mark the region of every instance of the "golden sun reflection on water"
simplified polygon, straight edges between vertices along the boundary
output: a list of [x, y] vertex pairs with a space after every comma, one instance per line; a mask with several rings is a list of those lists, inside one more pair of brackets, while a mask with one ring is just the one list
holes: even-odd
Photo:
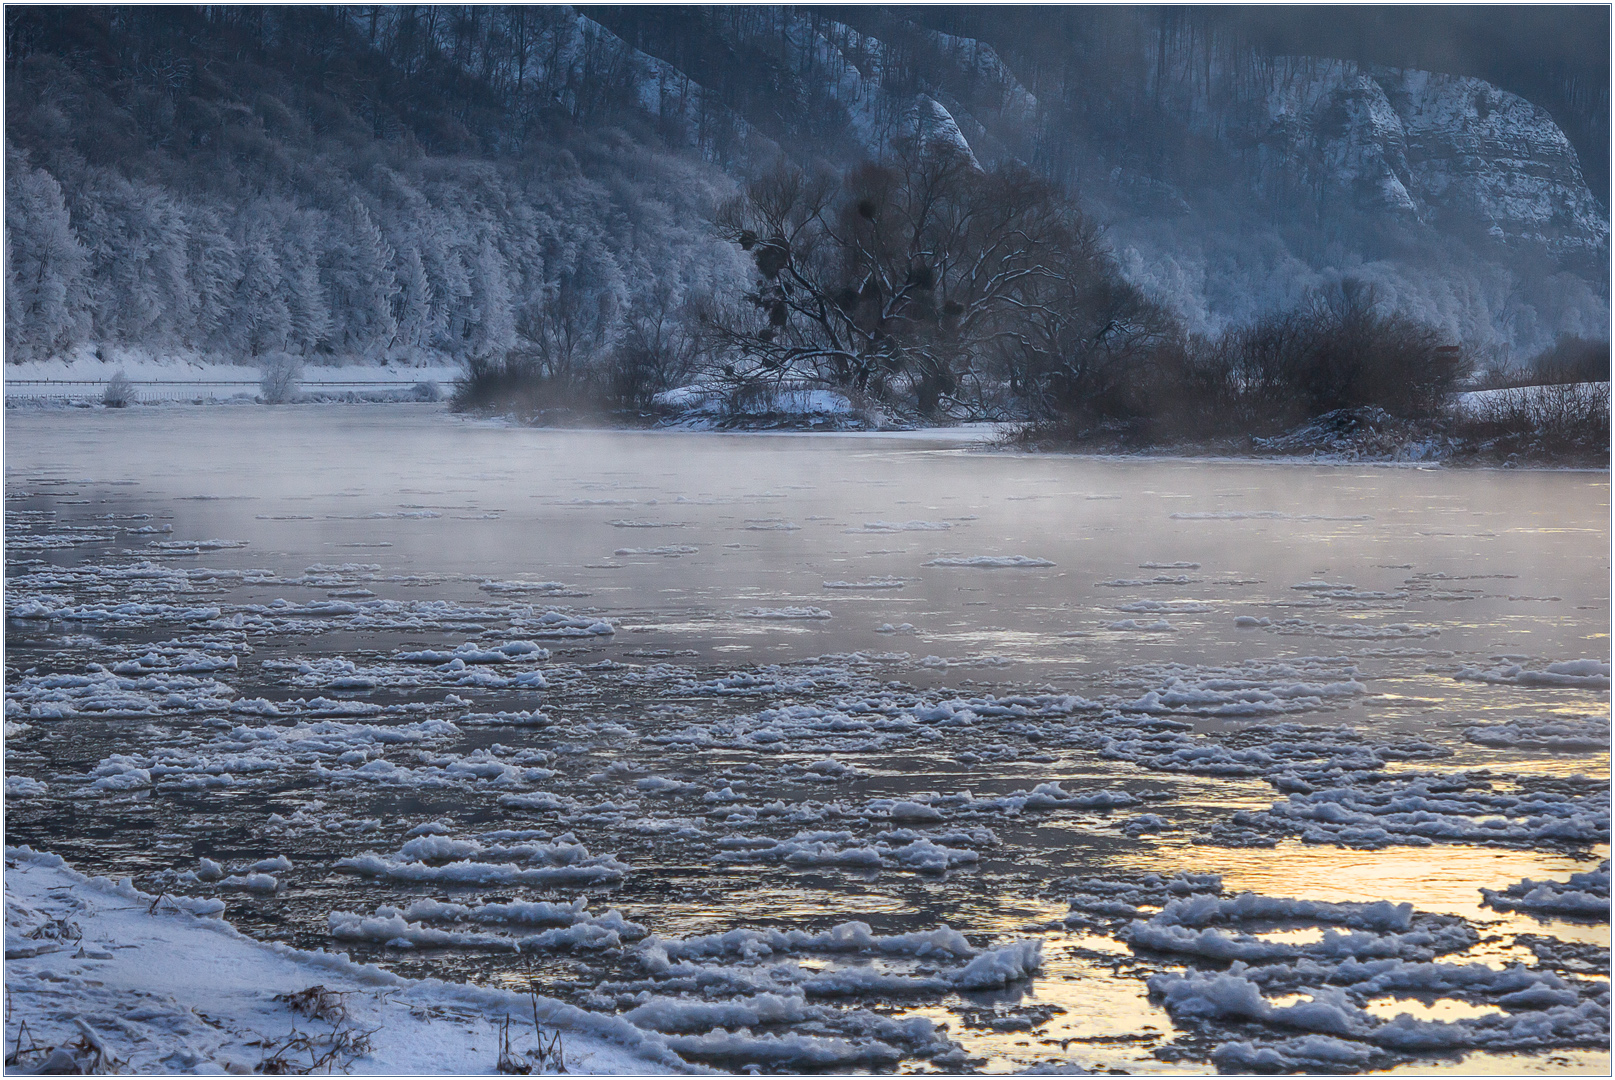
[[[897, 1017], [923, 1016], [950, 1028], [949, 1033], [970, 1055], [987, 1059], [982, 1071], [995, 1074], [1017, 1072], [1041, 1062], [1070, 1063], [1101, 1071], [1114, 1068], [1133, 1073], [1170, 1074], [1209, 1074], [1216, 1070], [1204, 1063], [1159, 1061], [1149, 1054], [1176, 1031], [1164, 1010], [1150, 1002], [1143, 980], [1119, 977], [1108, 968], [1084, 956], [1084, 952], [1126, 952], [1117, 942], [1084, 934], [1051, 933], [1044, 936], [1044, 970], [1008, 1008], [994, 1010], [991, 995], [949, 996], [939, 1003], [901, 1011]], [[992, 1021], [1011, 1022], [1018, 1016], [1037, 1017], [1029, 1030], [992, 1030]], [[906, 1071], [930, 1071], [924, 1062], [914, 1062]]]
[[[1567, 940], [1608, 945], [1609, 925], [1587, 925], [1501, 912], [1482, 906], [1481, 887], [1499, 890], [1525, 878], [1566, 880], [1573, 873], [1590, 871], [1597, 863], [1552, 853], [1451, 845], [1436, 847], [1394, 847], [1365, 851], [1312, 846], [1289, 840], [1271, 848], [1160, 847], [1151, 852], [1152, 862], [1166, 873], [1178, 871], [1221, 873], [1225, 890], [1337, 902], [1407, 901], [1420, 911], [1458, 915], [1486, 926], [1491, 933], [1549, 933]], [[1605, 845], [1594, 850], [1595, 859], [1608, 858], [1609, 848]]]

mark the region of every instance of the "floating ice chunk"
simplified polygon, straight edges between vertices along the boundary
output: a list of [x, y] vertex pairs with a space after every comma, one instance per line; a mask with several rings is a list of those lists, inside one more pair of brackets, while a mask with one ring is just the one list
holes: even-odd
[[699, 789], [700, 785], [688, 782], [674, 780], [659, 776], [651, 776], [637, 780], [634, 785], [637, 790], [652, 794], [670, 793], [677, 794], [687, 794]]
[[853, 953], [891, 956], [969, 958], [979, 953], [962, 934], [944, 925], [937, 929], [893, 935], [876, 935], [868, 924], [860, 921], [849, 921], [820, 932], [772, 929], [760, 930], [739, 929], [717, 934], [682, 939], [655, 937], [646, 943], [663, 951], [667, 958], [755, 958], [802, 953]]
[[1198, 562], [1181, 561], [1173, 562], [1149, 562], [1138, 564], [1140, 569], [1163, 569], [1196, 570], [1201, 569], [1202, 564]]
[[208, 551], [243, 548], [248, 546], [249, 541], [240, 541], [220, 539], [152, 541], [146, 547], [156, 552], [172, 554], [192, 554]]
[[737, 1032], [715, 1030], [699, 1035], [669, 1035], [663, 1037], [669, 1047], [681, 1054], [696, 1058], [710, 1058], [759, 1064], [791, 1072], [860, 1066], [889, 1066], [903, 1059], [904, 1052], [888, 1044], [874, 1039], [860, 1040], [789, 1033], [753, 1035], [744, 1028]]
[[629, 556], [644, 555], [670, 557], [676, 557], [696, 553], [701, 549], [691, 545], [666, 545], [652, 548], [620, 548], [614, 550], [613, 555], [618, 556]]
[[253, 873], [245, 875], [235, 875], [227, 877], [217, 882], [217, 887], [239, 889], [247, 891], [262, 893], [274, 893], [279, 887], [279, 881], [271, 875], [260, 873]]
[[828, 779], [845, 779], [858, 777], [864, 775], [862, 771], [853, 766], [846, 765], [831, 758], [827, 758], [810, 764], [804, 767], [804, 771]]
[[824, 588], [831, 589], [899, 589], [905, 587], [905, 581], [899, 578], [887, 577], [866, 579], [859, 581], [826, 581], [822, 583]]
[[1169, 515], [1172, 520], [1281, 520], [1304, 521], [1333, 521], [1348, 522], [1374, 520], [1370, 515], [1345, 515], [1297, 514], [1275, 511], [1214, 511], [1212, 512], [1176, 512]]
[[[512, 726], [545, 726], [551, 723], [550, 717], [540, 709], [531, 710], [503, 711], [495, 713], [466, 713], [457, 718], [458, 723], [479, 726], [507, 725]], [[542, 688], [546, 684], [539, 682], [536, 688]]]
[[7, 799], [20, 799], [42, 797], [48, 793], [48, 785], [42, 781], [9, 773], [5, 776], [4, 787], [4, 794]]
[[1535, 721], [1521, 720], [1503, 724], [1473, 726], [1465, 729], [1465, 740], [1489, 747], [1544, 750], [1569, 753], [1607, 749], [1610, 744], [1610, 723], [1607, 717], [1593, 716], [1577, 720], [1550, 716]]
[[792, 522], [773, 519], [754, 519], [744, 526], [747, 531], [798, 531], [802, 527]]
[[1256, 617], [1245, 615], [1235, 617], [1235, 626], [1242, 628], [1266, 628], [1273, 626], [1273, 619], [1265, 617]]
[[1029, 978], [1042, 968], [1042, 939], [1022, 939], [981, 953], [953, 978], [958, 989], [969, 990], [995, 989]]
[[1200, 895], [1170, 900], [1151, 921], [1160, 925], [1199, 927], [1230, 924], [1303, 922], [1320, 923], [1370, 931], [1405, 933], [1411, 929], [1414, 912], [1411, 903], [1395, 904], [1385, 901], [1362, 903], [1338, 903], [1272, 897], [1244, 891], [1230, 898]]
[[940, 557], [924, 562], [924, 566], [949, 567], [998, 568], [1040, 568], [1051, 567], [1057, 564], [1049, 560], [1021, 555], [1007, 556]]
[[1379, 625], [1364, 623], [1324, 624], [1296, 618], [1268, 621], [1262, 628], [1278, 634], [1317, 636], [1347, 640], [1385, 640], [1418, 639], [1440, 636], [1441, 631], [1438, 627], [1401, 623]]
[[1610, 878], [1609, 861], [1605, 860], [1597, 870], [1572, 874], [1567, 882], [1522, 880], [1499, 891], [1482, 889], [1486, 904], [1500, 910], [1515, 910], [1543, 916], [1562, 916], [1608, 920], [1610, 915]]
[[781, 608], [756, 608], [745, 611], [736, 612], [736, 617], [756, 619], [779, 620], [823, 620], [833, 618], [832, 613], [824, 609], [808, 606], [798, 607], [792, 606]]
[[1212, 606], [1199, 601], [1185, 600], [1160, 601], [1156, 600], [1141, 600], [1117, 606], [1116, 610], [1128, 613], [1190, 614], [1211, 612]]
[[1319, 1035], [1307, 1035], [1270, 1044], [1257, 1044], [1247, 1041], [1226, 1042], [1216, 1046], [1209, 1057], [1221, 1072], [1236, 1074], [1273, 1073], [1357, 1072], [1376, 1057], [1376, 1048], [1361, 1043]]
[[1142, 623], [1136, 620], [1129, 619], [1110, 623], [1106, 626], [1107, 630], [1122, 632], [1175, 632], [1176, 628], [1167, 621], [1163, 619], [1148, 623]]
[[554, 581], [535, 582], [521, 581], [505, 581], [486, 579], [477, 586], [480, 590], [492, 593], [507, 593], [511, 594], [530, 593], [539, 593], [552, 594], [567, 591], [568, 587], [565, 583]]
[[285, 872], [293, 869], [293, 864], [283, 854], [257, 861], [245, 868], [249, 871], [265, 873], [272, 872]]
[[615, 629], [609, 621], [568, 615], [550, 610], [536, 620], [522, 620], [519, 624], [513, 619], [513, 629], [519, 627], [520, 631], [539, 637], [574, 637], [607, 636], [615, 634]]
[[1119, 824], [1122, 831], [1127, 836], [1138, 837], [1148, 833], [1166, 830], [1171, 828], [1171, 824], [1167, 819], [1155, 814], [1143, 814], [1123, 819]]
[[918, 629], [912, 624], [907, 622], [899, 624], [884, 623], [874, 628], [874, 632], [893, 635], [905, 635], [918, 634]]
[[1507, 685], [1546, 687], [1578, 687], [1599, 690], [1610, 690], [1611, 667], [1609, 663], [1594, 659], [1548, 663], [1543, 669], [1530, 669], [1516, 663], [1488, 669], [1465, 667], [1454, 675], [1455, 679]]
[[877, 521], [867, 522], [861, 527], [842, 530], [850, 534], [887, 533], [922, 531], [948, 531], [953, 525], [949, 522], [911, 520], [903, 522]]
[[1573, 795], [1544, 791], [1516, 794], [1478, 790], [1481, 781], [1413, 774], [1369, 787], [1310, 785], [1262, 813], [1239, 812], [1233, 822], [1279, 833], [1299, 834], [1304, 841], [1373, 849], [1396, 844], [1469, 843], [1521, 847], [1580, 848], [1607, 841], [1610, 819], [1608, 792]]

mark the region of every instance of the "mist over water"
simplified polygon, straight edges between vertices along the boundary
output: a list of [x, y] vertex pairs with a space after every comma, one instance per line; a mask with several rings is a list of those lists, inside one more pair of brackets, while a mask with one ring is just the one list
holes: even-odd
[[[1608, 843], [1532, 834], [1477, 844], [1464, 809], [1438, 808], [1454, 835], [1434, 845], [1386, 817], [1381, 840], [1263, 813], [1290, 794], [1324, 790], [1313, 760], [1351, 763], [1329, 775], [1365, 801], [1398, 775], [1492, 770], [1465, 798], [1550, 790], [1585, 797], [1573, 776], [1607, 777], [1608, 571], [1608, 475], [1016, 455], [937, 432], [885, 437], [533, 430], [452, 419], [433, 406], [15, 413], [7, 417], [8, 778], [37, 777], [49, 791], [9, 803], [9, 841], [57, 851], [83, 870], [207, 892], [177, 877], [204, 856], [228, 865], [287, 854], [278, 892], [230, 895], [228, 918], [250, 934], [350, 952], [401, 972], [522, 985], [524, 964], [507, 950], [352, 930], [380, 907], [436, 899], [472, 906], [589, 895], [590, 919], [613, 907], [643, 932], [686, 943], [683, 964], [727, 973], [723, 1001], [806, 987], [822, 1029], [859, 1046], [900, 1045], [868, 1016], [943, 1022], [977, 1068], [1003, 1072], [1051, 1061], [1148, 1072], [1201, 1070], [1221, 1036], [1168, 1010], [1143, 982], [1206, 960], [1128, 947], [1126, 933], [1068, 896], [1126, 880], [1142, 920], [1171, 900], [1137, 884], [1143, 874], [1222, 874], [1221, 889], [1341, 904], [1387, 900], [1480, 932], [1441, 963], [1533, 963], [1532, 934], [1580, 947], [1608, 946], [1608, 927], [1483, 907], [1481, 890], [1589, 871]], [[726, 930], [826, 930], [851, 919], [881, 936], [961, 930], [980, 960], [1024, 937], [1042, 941], [1040, 974], [977, 986], [940, 960], [879, 944], [873, 959], [793, 945], [788, 976], [687, 943]], [[675, 976], [645, 967], [624, 929], [620, 950], [532, 947], [544, 992], [612, 1012], [683, 998]], [[169, 689], [51, 690], [45, 677], [102, 671], [168, 680]], [[1496, 1067], [1580, 1071], [1608, 1057], [1498, 1050]], [[921, 1038], [891, 1058], [849, 1058], [816, 1067], [923, 1069], [939, 1052]], [[464, 863], [537, 866], [534, 877], [455, 883], [440, 872]], [[702, 1031], [687, 1046], [690, 1058], [736, 1069]], [[1293, 922], [1256, 931], [1280, 942], [1317, 937]], [[1437, 995], [1436, 1019], [1471, 1006]]]

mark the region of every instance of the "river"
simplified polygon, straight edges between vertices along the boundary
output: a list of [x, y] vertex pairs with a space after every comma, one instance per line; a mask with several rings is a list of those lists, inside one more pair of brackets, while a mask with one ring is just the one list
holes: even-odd
[[[1608, 853], [1609, 474], [1014, 454], [945, 432], [884, 436], [534, 430], [453, 417], [435, 405], [9, 410], [6, 417], [8, 841], [58, 852], [80, 869], [227, 900], [229, 920], [255, 936], [350, 952], [403, 973], [526, 985], [662, 1032], [686, 1058], [723, 1068], [1013, 1071], [1047, 1064], [1161, 1073], [1281, 1065], [1337, 1071], [1607, 1072], [1607, 921], [1484, 904], [1482, 890], [1591, 872]], [[1245, 892], [1297, 901], [1254, 914], [1233, 899]], [[1551, 1036], [1526, 1032], [1554, 1009]]]

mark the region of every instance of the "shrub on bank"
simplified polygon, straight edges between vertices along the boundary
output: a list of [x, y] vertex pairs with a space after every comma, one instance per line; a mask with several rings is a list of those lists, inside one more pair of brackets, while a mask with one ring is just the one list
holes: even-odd
[[1384, 306], [1371, 287], [1349, 279], [1312, 294], [1297, 309], [1267, 315], [1210, 339], [1161, 333], [1127, 357], [1124, 380], [1110, 380], [1102, 394], [1075, 385], [1053, 406], [1044, 424], [1079, 440], [1097, 432], [1112, 440], [1139, 445], [1274, 434], [1337, 410], [1379, 409], [1396, 418], [1432, 418], [1444, 413], [1467, 366], [1462, 351], [1445, 343], [1438, 330]]
[[1454, 434], [1485, 458], [1500, 461], [1519, 459], [1608, 465], [1610, 450], [1611, 399], [1609, 381], [1564, 383], [1506, 388], [1478, 394], [1458, 412], [1453, 423]]

